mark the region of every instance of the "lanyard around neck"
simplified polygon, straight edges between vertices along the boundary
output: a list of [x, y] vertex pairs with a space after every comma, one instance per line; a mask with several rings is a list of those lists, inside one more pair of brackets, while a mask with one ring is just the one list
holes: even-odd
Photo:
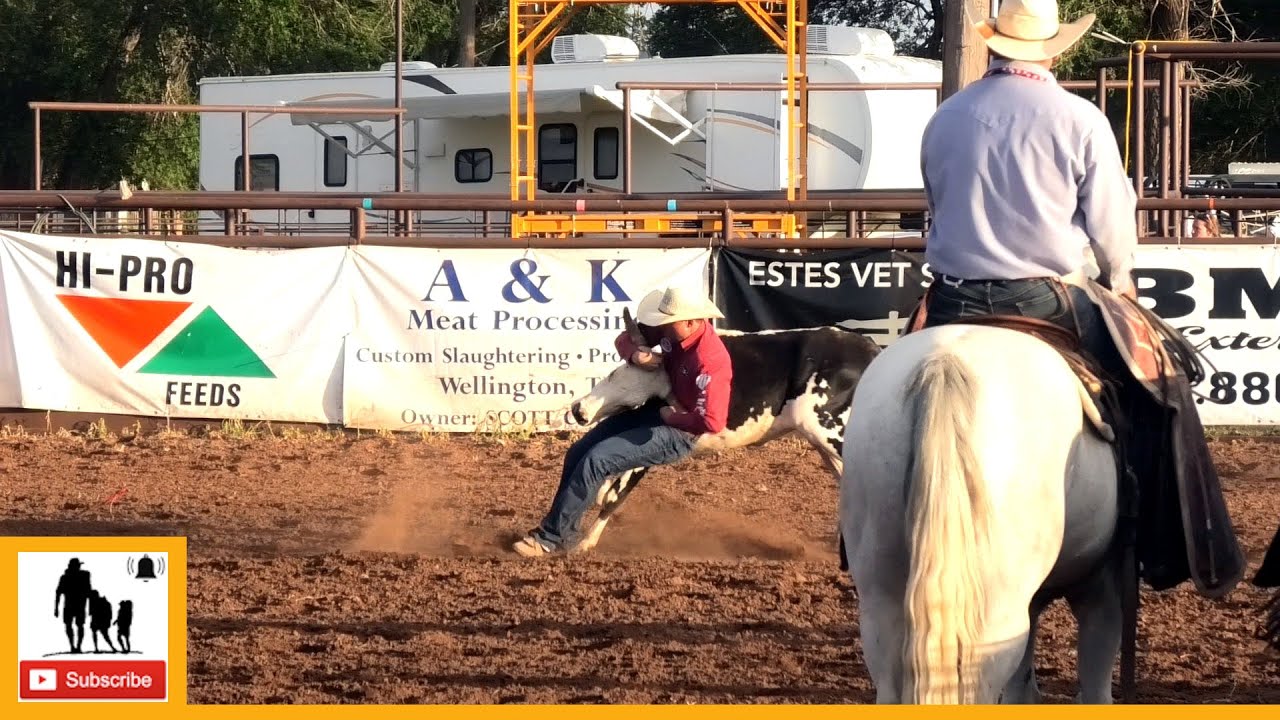
[[1020, 68], [1009, 66], [997, 66], [989, 70], [984, 74], [984, 78], [991, 77], [997, 75], [1011, 75], [1047, 82], [1047, 78], [1038, 73]]

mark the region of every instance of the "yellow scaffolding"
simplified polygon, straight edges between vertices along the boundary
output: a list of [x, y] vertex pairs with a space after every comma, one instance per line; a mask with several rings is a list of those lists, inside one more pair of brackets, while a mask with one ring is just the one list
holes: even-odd
[[[652, 1], [662, 4], [706, 4], [729, 5], [741, 8], [786, 55], [787, 131], [787, 200], [802, 200], [807, 198], [808, 81], [807, 68], [807, 32], [808, 0], [550, 0], [509, 0], [510, 132], [510, 187], [512, 201], [535, 200], [537, 189], [537, 159], [534, 85], [535, 59], [566, 26], [577, 8], [595, 5], [642, 4]], [[530, 234], [568, 235], [580, 230], [583, 224], [570, 215], [529, 214], [512, 213], [512, 237], [523, 237]], [[795, 236], [799, 224], [793, 214], [787, 214], [763, 225], [777, 227], [784, 236]], [[659, 220], [641, 219], [639, 224], [644, 227], [663, 225]]]

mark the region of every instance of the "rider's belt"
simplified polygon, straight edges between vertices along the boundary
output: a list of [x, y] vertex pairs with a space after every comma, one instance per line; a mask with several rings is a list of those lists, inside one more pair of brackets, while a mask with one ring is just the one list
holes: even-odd
[[1066, 284], [1082, 284], [1085, 274], [1079, 270], [1064, 276], [1054, 276], [1023, 278], [1015, 278], [969, 279], [959, 278], [945, 274], [940, 274], [936, 277], [946, 284], [954, 287], [964, 284], [1008, 284], [1030, 282], [1041, 282], [1057, 280]]

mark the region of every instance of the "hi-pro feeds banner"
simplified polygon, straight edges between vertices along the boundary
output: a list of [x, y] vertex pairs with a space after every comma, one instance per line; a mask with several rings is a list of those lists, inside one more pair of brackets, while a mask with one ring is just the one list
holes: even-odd
[[151, 240], [0, 233], [0, 275], [3, 285], [5, 347], [0, 352], [5, 405], [24, 408], [176, 417], [227, 418], [340, 423], [342, 342], [351, 325], [352, 304], [343, 286], [347, 249], [253, 250]]

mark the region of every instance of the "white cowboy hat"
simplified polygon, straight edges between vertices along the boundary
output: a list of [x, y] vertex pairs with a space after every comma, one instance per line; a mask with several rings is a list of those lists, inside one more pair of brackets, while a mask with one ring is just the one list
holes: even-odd
[[974, 27], [992, 52], [1013, 60], [1042, 61], [1061, 55], [1084, 36], [1097, 17], [1092, 13], [1086, 14], [1071, 23], [1059, 23], [1058, 0], [1002, 0], [997, 17], [977, 23]]
[[642, 318], [653, 316], [664, 295], [664, 290], [653, 290], [641, 299], [637, 307], [636, 314], [637, 322], [648, 325]]
[[682, 320], [720, 318], [724, 317], [715, 304], [702, 294], [692, 292], [679, 288], [669, 288], [660, 294], [655, 291], [642, 300], [637, 310], [636, 321], [651, 326], [659, 326]]

